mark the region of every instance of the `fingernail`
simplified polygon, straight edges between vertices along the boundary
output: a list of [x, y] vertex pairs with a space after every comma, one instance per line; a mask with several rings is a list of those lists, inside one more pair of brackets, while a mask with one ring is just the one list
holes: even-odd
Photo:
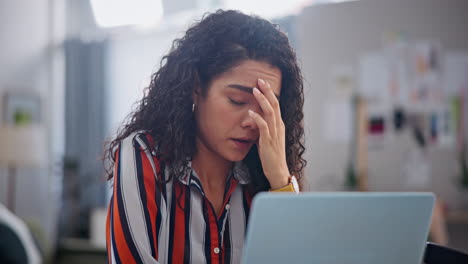
[[262, 79], [258, 79], [259, 83], [263, 85], [265, 84], [265, 81]]
[[259, 89], [255, 87], [253, 89], [254, 94], [255, 93], [260, 93]]
[[253, 111], [249, 109], [248, 111], [249, 115], [254, 115], [254, 112]]

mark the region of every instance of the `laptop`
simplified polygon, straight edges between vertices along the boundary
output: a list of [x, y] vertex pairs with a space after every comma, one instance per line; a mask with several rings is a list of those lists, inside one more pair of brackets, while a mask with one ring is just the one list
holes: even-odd
[[284, 263], [289, 264], [302, 263], [325, 264], [421, 264], [427, 239], [434, 201], [434, 195], [430, 193], [373, 193], [341, 192], [339, 193], [303, 193], [299, 194], [285, 193], [261, 193], [256, 196], [253, 201], [242, 259], [242, 263], [246, 264], [259, 263]]

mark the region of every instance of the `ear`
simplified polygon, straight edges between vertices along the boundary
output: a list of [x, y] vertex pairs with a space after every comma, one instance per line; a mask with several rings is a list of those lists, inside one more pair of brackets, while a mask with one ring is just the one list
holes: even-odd
[[193, 103], [198, 104], [198, 103], [201, 98], [200, 99], [201, 95], [201, 89], [198, 85], [193, 91], [192, 93]]

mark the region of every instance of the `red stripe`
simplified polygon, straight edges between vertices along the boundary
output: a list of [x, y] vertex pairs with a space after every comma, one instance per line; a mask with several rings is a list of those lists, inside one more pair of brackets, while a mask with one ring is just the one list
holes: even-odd
[[[226, 250], [223, 244], [222, 247], [220, 251], [221, 257], [221, 263], [224, 264], [225, 262], [225, 252]], [[224, 239], [228, 239], [230, 238], [224, 237]]]
[[175, 184], [175, 197], [177, 198], [177, 202], [175, 204], [176, 208], [174, 217], [175, 217], [174, 232], [174, 236], [172, 258], [172, 263], [184, 263], [185, 236], [185, 215], [184, 211], [185, 205], [185, 188], [180, 184]]
[[153, 138], [150, 134], [145, 134], [145, 136], [149, 144], [149, 146], [147, 146], [151, 149], [154, 149], [155, 147], [155, 142]]
[[142, 157], [143, 176], [147, 200], [147, 205], [148, 211], [150, 216], [151, 226], [153, 230], [153, 238], [154, 244], [155, 260], [159, 259], [158, 252], [157, 237], [156, 222], [156, 218], [158, 211], [155, 198], [156, 188], [156, 181], [151, 164], [146, 155], [142, 152], [140, 152]]
[[111, 207], [109, 206], [107, 211], [106, 226], [106, 245], [108, 258], [108, 262], [106, 263], [111, 263], [110, 257], [111, 255], [111, 247], [110, 230], [110, 211]]
[[[221, 208], [226, 208], [226, 204], [227, 204], [232, 194], [235, 190], [237, 186], [238, 182], [236, 179], [232, 178], [231, 179], [230, 188], [227, 193], [226, 196], [227, 197], [224, 197], [223, 207]], [[220, 255], [221, 254], [222, 255], [221, 260], [222, 258], [222, 262], [224, 262], [225, 256], [225, 250], [226, 250], [223, 245]], [[222, 215], [223, 214], [219, 214], [218, 218], [220, 218]], [[225, 237], [224, 239], [230, 239]]]
[[[114, 229], [112, 230], [115, 238], [116, 247], [121, 261], [124, 263], [135, 263], [135, 261], [126, 242], [120, 218], [118, 204], [117, 199], [113, 199], [113, 212], [114, 210], [113, 219], [113, 225]], [[114, 174], [114, 198], [117, 194], [117, 187], [119, 183], [118, 180], [119, 177], [116, 177], [116, 174]], [[116, 168], [119, 162], [119, 157], [117, 154], [115, 164]]]
[[244, 193], [248, 206], [249, 210], [251, 207], [252, 198], [253, 198], [250, 192], [245, 188], [244, 189]]
[[216, 217], [214, 214], [212, 206], [210, 205], [208, 200], [206, 198], [204, 202], [208, 203], [207, 207], [208, 211], [209, 224], [211, 239], [210, 237], [211, 243], [211, 250], [210, 248], [212, 264], [219, 263], [219, 254], [215, 254], [213, 249], [219, 246], [219, 241], [217, 224]]
[[[226, 194], [226, 196], [224, 198], [223, 207], [222, 205], [223, 211], [224, 209], [236, 187], [238, 182], [236, 179], [232, 178], [231, 179], [230, 188]], [[222, 215], [223, 214], [219, 214], [218, 218], [220, 218]]]

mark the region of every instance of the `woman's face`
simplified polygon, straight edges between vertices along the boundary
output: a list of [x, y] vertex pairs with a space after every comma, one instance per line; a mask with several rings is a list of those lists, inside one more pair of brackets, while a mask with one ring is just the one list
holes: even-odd
[[252, 93], [252, 88], [257, 86], [258, 79], [262, 79], [269, 83], [274, 93], [279, 97], [281, 90], [281, 73], [279, 69], [267, 63], [251, 60], [246, 60], [237, 66], [222, 74], [213, 80], [208, 88], [206, 96], [202, 96], [199, 90], [194, 94], [195, 109], [195, 113], [197, 125], [197, 147], [205, 149], [222, 158], [229, 161], [240, 161], [246, 156], [252, 146], [257, 142], [259, 135], [258, 129], [253, 119], [249, 116], [248, 111], [250, 109], [262, 115], [263, 114], [260, 107]]

